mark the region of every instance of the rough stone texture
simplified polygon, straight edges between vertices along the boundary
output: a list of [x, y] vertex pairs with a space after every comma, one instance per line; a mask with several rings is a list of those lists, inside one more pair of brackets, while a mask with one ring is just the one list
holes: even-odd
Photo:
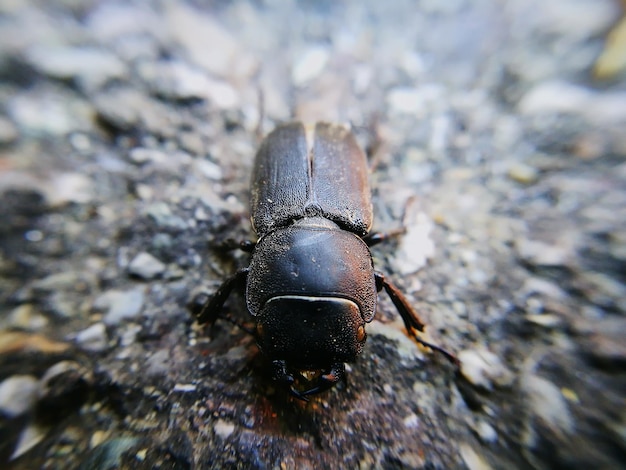
[[[298, 2], [291, 0], [220, 2], [64, 1], [3, 1], [0, 10], [0, 383], [11, 384], [26, 376], [41, 389], [21, 412], [0, 414], [0, 467], [29, 468], [581, 468], [619, 468], [626, 459], [625, 370], [626, 224], [626, 95], [623, 41], [605, 41], [622, 14], [619, 3], [609, 0], [506, 0]], [[405, 291], [428, 324], [427, 338], [461, 355], [463, 373], [456, 374], [444, 359], [419, 348], [406, 336], [390, 301], [383, 295], [362, 356], [348, 367], [348, 383], [301, 404], [276, 387], [252, 338], [223, 320], [210, 329], [196, 326], [185, 306], [198, 290], [213, 291], [223, 278], [249, 262], [243, 252], [221, 253], [213, 248], [227, 239], [252, 239], [247, 211], [249, 177], [259, 129], [264, 133], [289, 119], [350, 121], [362, 145], [370, 147], [377, 231], [395, 231], [405, 224], [408, 234], [373, 249], [376, 266]], [[225, 308], [233, 316], [249, 322], [241, 296], [234, 295]], [[595, 60], [609, 53], [617, 62], [594, 76]], [[140, 259], [159, 260], [156, 269], [137, 269]]]

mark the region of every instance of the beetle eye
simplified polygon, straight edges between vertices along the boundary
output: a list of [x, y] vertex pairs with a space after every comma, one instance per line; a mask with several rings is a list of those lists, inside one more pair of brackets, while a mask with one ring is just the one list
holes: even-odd
[[357, 338], [358, 342], [363, 342], [366, 338], [366, 334], [365, 329], [363, 325], [362, 325], [358, 327], [357, 332]]

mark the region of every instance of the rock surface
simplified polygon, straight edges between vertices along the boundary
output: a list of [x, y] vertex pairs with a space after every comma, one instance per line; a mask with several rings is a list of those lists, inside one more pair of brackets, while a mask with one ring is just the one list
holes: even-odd
[[[297, 2], [292, 0], [220, 2], [66, 1], [38, 2], [27, 0], [0, 4], [0, 310], [0, 468], [470, 468], [621, 468], [626, 454], [626, 352], [623, 339], [626, 332], [626, 81], [616, 31], [624, 22], [620, 3], [612, 0], [506, 0]], [[258, 135], [289, 119], [350, 122], [361, 144], [370, 148], [376, 231], [406, 232], [373, 249], [375, 264], [407, 294], [428, 326], [426, 338], [460, 355], [461, 372], [409, 339], [390, 301], [383, 294], [362, 356], [348, 367], [348, 382], [303, 404], [276, 387], [252, 338], [225, 320], [205, 329], [195, 325], [186, 306], [197, 290], [213, 291], [224, 278], [248, 262], [246, 254], [214, 250], [223, 241], [252, 239], [247, 210], [249, 178]], [[251, 326], [241, 296], [233, 295], [225, 311]], [[608, 49], [617, 64], [598, 66]]]

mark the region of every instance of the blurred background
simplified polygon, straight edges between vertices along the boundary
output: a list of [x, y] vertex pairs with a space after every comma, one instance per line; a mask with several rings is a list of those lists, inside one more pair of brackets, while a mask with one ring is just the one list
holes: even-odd
[[[626, 151], [626, 5], [616, 0], [297, 1], [293, 0], [183, 1], [1, 0], [0, 7], [0, 466], [11, 468], [472, 468], [620, 468], [626, 459], [625, 375]], [[224, 321], [207, 330], [195, 325], [185, 306], [197, 290], [213, 291], [220, 281], [248, 262], [246, 254], [216, 252], [215, 245], [226, 238], [253, 239], [247, 206], [251, 164], [261, 136], [289, 120], [325, 120], [349, 124], [370, 156], [377, 232], [405, 227], [406, 234], [373, 251], [375, 263], [407, 293], [428, 325], [428, 337], [460, 356], [461, 374], [408, 339], [388, 299], [381, 299], [363, 356], [349, 367], [349, 382], [304, 404], [293, 401], [272, 383], [252, 338]], [[227, 304], [233, 315], [249, 321], [244, 302], [236, 297]]]

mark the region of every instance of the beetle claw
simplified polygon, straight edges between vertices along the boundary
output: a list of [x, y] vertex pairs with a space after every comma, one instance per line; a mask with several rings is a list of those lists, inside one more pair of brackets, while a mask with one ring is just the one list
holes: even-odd
[[333, 387], [334, 385], [345, 377], [345, 367], [343, 363], [337, 363], [339, 364], [334, 364], [328, 372], [319, 376], [317, 380], [317, 385], [301, 393], [302, 396], [307, 396], [323, 392]]
[[289, 387], [289, 391], [292, 396], [306, 402], [309, 402], [308, 394], [309, 391], [302, 392], [298, 391], [293, 385]]

